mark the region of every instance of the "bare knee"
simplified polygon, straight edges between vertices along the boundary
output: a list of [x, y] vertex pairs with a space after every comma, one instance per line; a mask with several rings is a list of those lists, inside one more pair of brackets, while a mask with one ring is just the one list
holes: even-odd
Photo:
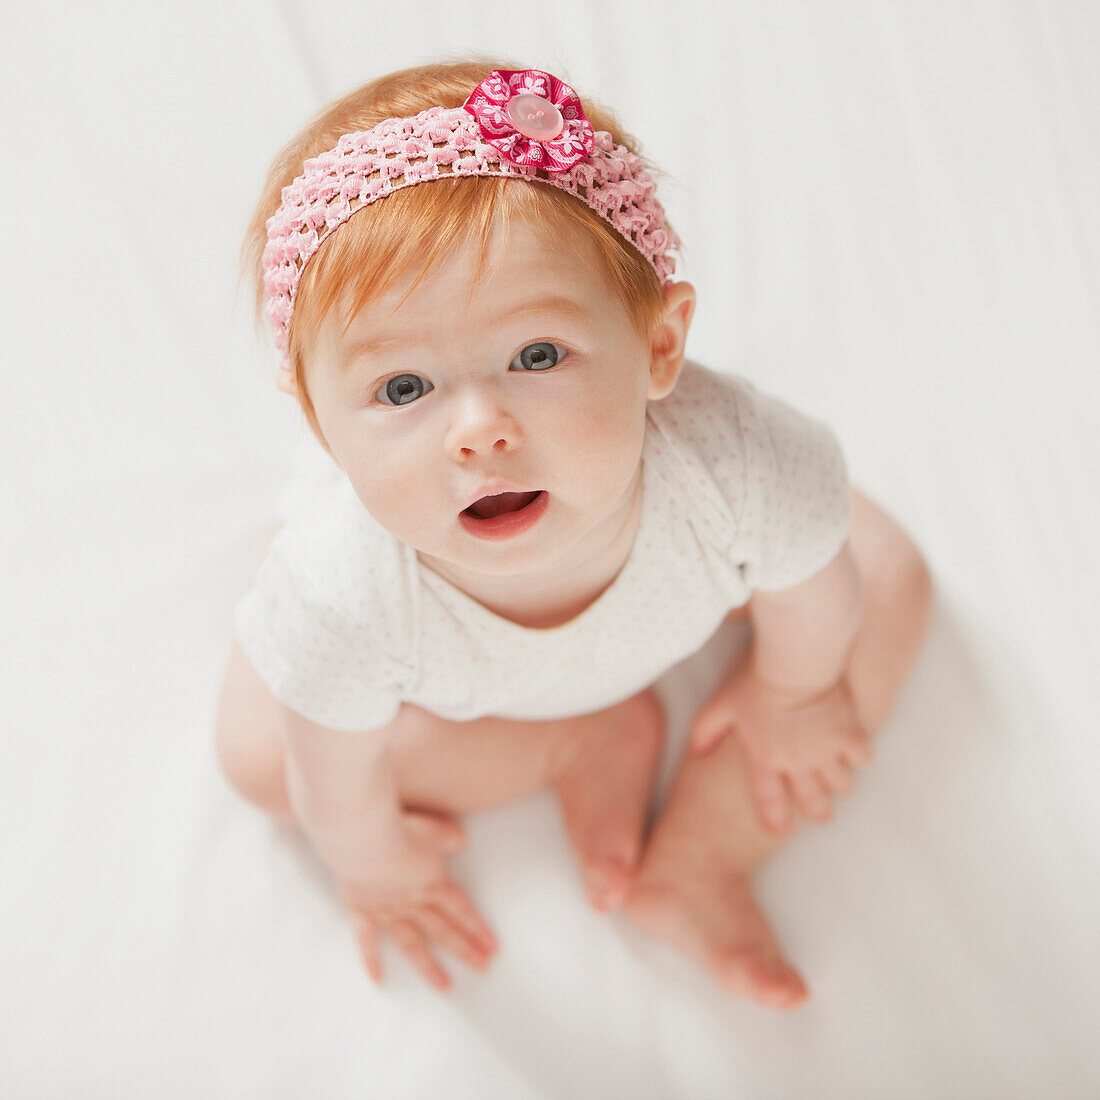
[[235, 642], [223, 677], [215, 722], [215, 755], [222, 774], [239, 794], [266, 812], [289, 820], [293, 818], [286, 792], [284, 755], [279, 729], [279, 703], [270, 694], [248, 662]]
[[930, 570], [917, 545], [905, 530], [887, 513], [857, 489], [852, 487], [852, 522], [850, 540], [851, 549], [866, 590], [880, 600], [895, 604], [901, 603], [911, 610], [920, 613], [926, 618], [934, 598], [934, 585]]
[[284, 757], [275, 738], [266, 741], [256, 737], [242, 737], [223, 726], [217, 726], [215, 744], [216, 757], [221, 773], [233, 788], [248, 801], [269, 813], [289, 820], [293, 819], [285, 788]]
[[897, 579], [899, 597], [909, 609], [914, 622], [919, 625], [919, 634], [923, 638], [930, 619], [935, 596], [934, 582], [929, 567], [922, 557], [918, 556], [914, 559], [906, 562]]
[[920, 652], [930, 621], [934, 597], [933, 575], [919, 550], [903, 529], [891, 517], [865, 498], [854, 498], [851, 549], [863, 582], [864, 606], [863, 622], [850, 659], [849, 678], [863, 724], [869, 732], [875, 732], [885, 721]]

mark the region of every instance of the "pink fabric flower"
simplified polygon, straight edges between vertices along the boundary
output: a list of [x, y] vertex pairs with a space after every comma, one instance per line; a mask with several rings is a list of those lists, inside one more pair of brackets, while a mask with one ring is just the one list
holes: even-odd
[[552, 75], [541, 70], [529, 69], [520, 71], [495, 70], [475, 88], [462, 107], [476, 119], [484, 140], [510, 163], [541, 168], [549, 172], [565, 172], [592, 153], [594, 130], [584, 114], [578, 97], [572, 88]]

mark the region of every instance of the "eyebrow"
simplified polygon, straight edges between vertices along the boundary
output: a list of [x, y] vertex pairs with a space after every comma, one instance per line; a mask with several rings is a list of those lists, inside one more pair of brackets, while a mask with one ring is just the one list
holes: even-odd
[[[535, 314], [547, 314], [551, 313], [576, 319], [589, 319], [592, 315], [588, 309], [572, 299], [562, 296], [551, 296], [512, 307], [494, 317], [490, 323], [495, 325], [505, 321], [512, 321]], [[394, 346], [415, 346], [416, 335], [393, 334], [357, 340], [347, 346], [338, 360], [338, 367], [341, 373], [346, 373], [353, 361], [365, 355]]]

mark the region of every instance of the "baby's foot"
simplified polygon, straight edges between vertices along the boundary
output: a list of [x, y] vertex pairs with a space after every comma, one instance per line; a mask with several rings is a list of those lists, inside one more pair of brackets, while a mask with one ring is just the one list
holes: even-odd
[[776, 846], [778, 841], [759, 841], [754, 832], [764, 835], [753, 819], [733, 747], [724, 742], [718, 751], [703, 759], [685, 759], [651, 837], [623, 912], [645, 931], [674, 944], [708, 967], [727, 989], [770, 1006], [792, 1009], [807, 999], [809, 992], [798, 973], [787, 963], [752, 893], [748, 874], [760, 861], [761, 844]]
[[607, 710], [564, 721], [561, 748], [553, 768], [553, 784], [560, 799], [566, 830], [578, 855], [587, 894], [594, 907], [604, 913], [622, 904], [637, 870], [650, 798], [654, 789], [666, 724], [663, 706], [652, 687]]
[[623, 911], [647, 932], [675, 944], [707, 966], [727, 989], [770, 1006], [792, 1009], [807, 999], [809, 993], [799, 975], [784, 959], [767, 923], [753, 898], [748, 879], [713, 866], [710, 871], [677, 869], [672, 879], [660, 881], [653, 872], [642, 870]]

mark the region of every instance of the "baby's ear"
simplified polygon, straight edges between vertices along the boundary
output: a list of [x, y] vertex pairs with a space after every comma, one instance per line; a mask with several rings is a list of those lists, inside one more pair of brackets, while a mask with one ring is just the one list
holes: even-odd
[[296, 381], [293, 372], [281, 368], [276, 371], [277, 376], [276, 380], [278, 388], [283, 392], [297, 397], [297, 390]]
[[658, 400], [668, 395], [675, 386], [685, 353], [687, 335], [696, 306], [696, 291], [689, 282], [677, 282], [665, 288], [666, 311], [661, 321], [656, 327], [652, 338], [650, 376], [648, 399]]

